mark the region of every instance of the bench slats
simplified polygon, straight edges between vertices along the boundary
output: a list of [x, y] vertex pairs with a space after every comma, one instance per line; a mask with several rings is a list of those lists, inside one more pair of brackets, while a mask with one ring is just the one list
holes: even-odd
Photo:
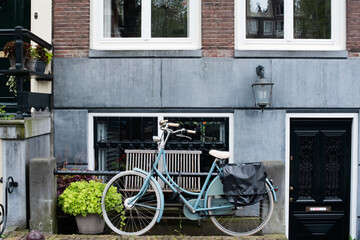
[[[172, 150], [166, 150], [166, 164], [168, 172], [193, 173], [200, 173], [200, 161], [201, 151], [194, 151]], [[126, 171], [131, 170], [134, 168], [139, 168], [146, 171], [150, 171], [153, 163], [156, 159], [157, 154], [155, 150], [125, 150], [126, 156]], [[191, 191], [200, 191], [201, 186], [200, 183], [200, 177], [188, 176], [182, 176], [178, 181], [177, 178], [179, 177], [173, 176], [173, 180], [177, 183], [184, 189]], [[160, 172], [164, 172], [163, 160], [161, 159], [158, 164], [158, 168]], [[157, 179], [160, 185], [164, 191], [171, 191], [167, 185], [165, 188], [163, 182]], [[132, 182], [130, 179], [128, 188], [134, 188], [135, 183], [130, 183]]]

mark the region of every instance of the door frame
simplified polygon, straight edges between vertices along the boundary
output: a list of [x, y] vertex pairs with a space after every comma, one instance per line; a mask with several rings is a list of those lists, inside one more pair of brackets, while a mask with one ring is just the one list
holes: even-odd
[[289, 199], [289, 191], [286, 190], [290, 187], [289, 183], [290, 179], [290, 120], [294, 118], [301, 119], [309, 119], [326, 118], [331, 119], [346, 118], [352, 120], [351, 133], [351, 157], [350, 196], [350, 225], [349, 234], [353, 237], [357, 235], [357, 198], [358, 190], [357, 192], [358, 160], [359, 134], [358, 130], [359, 125], [358, 118], [359, 113], [286, 113], [286, 119], [285, 162], [285, 224], [286, 229], [285, 233], [287, 238], [289, 237], [289, 201], [286, 200]]

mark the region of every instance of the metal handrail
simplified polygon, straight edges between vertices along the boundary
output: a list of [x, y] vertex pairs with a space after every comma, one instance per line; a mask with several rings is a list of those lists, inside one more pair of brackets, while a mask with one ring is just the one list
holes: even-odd
[[49, 50], [53, 49], [52, 48], [52, 45], [36, 35], [27, 29], [25, 29], [20, 26], [16, 26], [15, 29], [0, 29], [0, 36], [15, 36], [16, 32], [16, 29], [20, 29], [22, 33], [23, 36], [29, 37], [29, 39], [37, 43], [43, 47]]

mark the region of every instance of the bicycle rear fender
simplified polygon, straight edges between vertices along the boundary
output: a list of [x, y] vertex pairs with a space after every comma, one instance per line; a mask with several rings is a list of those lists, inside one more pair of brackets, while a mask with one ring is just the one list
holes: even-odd
[[[157, 219], [157, 223], [159, 223], [162, 217], [164, 209], [164, 196], [161, 188], [159, 184], [154, 177], [151, 176], [151, 180], [153, 180], [156, 186], [159, 191], [160, 195], [160, 208], [159, 215]], [[135, 168], [132, 170], [143, 174], [147, 176], [152, 173], [150, 173], [138, 168]]]

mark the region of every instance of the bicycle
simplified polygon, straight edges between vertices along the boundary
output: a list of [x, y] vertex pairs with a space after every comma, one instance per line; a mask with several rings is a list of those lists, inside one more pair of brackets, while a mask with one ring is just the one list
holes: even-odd
[[[164, 132], [161, 137], [154, 136], [153, 139], [158, 145], [158, 154], [150, 172], [135, 168], [131, 171], [122, 172], [113, 177], [106, 186], [102, 198], [102, 206], [103, 216], [107, 225], [116, 233], [122, 235], [142, 235], [153, 227], [156, 222], [160, 222], [164, 209], [164, 194], [155, 176], [162, 180], [180, 199], [184, 204], [184, 214], [188, 219], [195, 220], [210, 218], [217, 228], [227, 234], [235, 236], [245, 236], [254, 234], [261, 230], [269, 221], [273, 211], [276, 198], [275, 190], [270, 179], [266, 179], [266, 192], [263, 200], [255, 204], [246, 206], [238, 206], [228, 201], [223, 192], [223, 185], [221, 181], [222, 171], [222, 167], [230, 156], [229, 152], [213, 150], [209, 152], [215, 159], [205, 180], [200, 192], [194, 192], [188, 191], [182, 188], [171, 178], [167, 170], [165, 145], [171, 134], [180, 134], [180, 136], [185, 136], [185, 134], [194, 134], [197, 132], [190, 130], [183, 129], [172, 130], [180, 125], [176, 123], [170, 123], [165, 119], [160, 122], [160, 129]], [[109, 189], [115, 187], [122, 197], [125, 212], [121, 213], [115, 210], [115, 206], [105, 206], [105, 199], [108, 193]], [[157, 167], [162, 155], [164, 172], [160, 172]], [[183, 193], [196, 197], [189, 200], [184, 197]], [[217, 169], [217, 175], [210, 182], [211, 176]]]

